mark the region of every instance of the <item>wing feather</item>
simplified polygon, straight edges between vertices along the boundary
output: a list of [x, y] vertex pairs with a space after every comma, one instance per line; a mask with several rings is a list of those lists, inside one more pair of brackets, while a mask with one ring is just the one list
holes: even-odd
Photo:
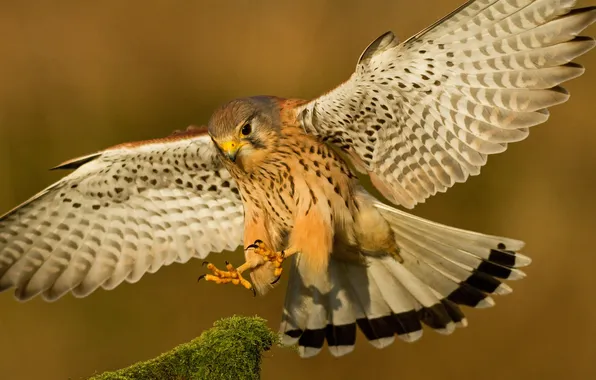
[[86, 296], [98, 288], [113, 289], [124, 281], [136, 282], [147, 272], [153, 273], [163, 266], [176, 262], [184, 263], [193, 257], [204, 258], [211, 252], [236, 249], [242, 242], [243, 224], [243, 207], [236, 184], [216, 157], [216, 149], [204, 131], [193, 129], [164, 139], [120, 145], [97, 153], [69, 161], [57, 167], [76, 170], [0, 218], [0, 291], [14, 287], [17, 299], [25, 300], [39, 294], [46, 300], [54, 300], [71, 291], [78, 297]]
[[571, 61], [596, 46], [592, 38], [577, 35], [596, 20], [596, 7], [573, 9], [576, 0], [477, 0], [468, 2], [435, 24], [400, 44], [390, 32], [373, 41], [361, 56], [355, 72], [349, 80], [330, 92], [297, 108], [297, 119], [307, 131], [344, 150], [368, 172], [374, 185], [391, 201], [409, 208], [473, 175], [478, 175], [488, 156], [505, 151], [509, 143], [521, 141], [529, 135], [529, 128], [545, 122], [549, 115], [547, 108], [565, 102], [570, 96], [559, 84], [582, 75], [585, 69]]

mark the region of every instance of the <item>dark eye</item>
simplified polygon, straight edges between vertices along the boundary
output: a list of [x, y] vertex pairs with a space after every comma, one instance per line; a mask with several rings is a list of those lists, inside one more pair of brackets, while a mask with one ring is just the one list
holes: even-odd
[[242, 135], [247, 136], [251, 133], [252, 129], [250, 124], [246, 124], [242, 127], [241, 131]]

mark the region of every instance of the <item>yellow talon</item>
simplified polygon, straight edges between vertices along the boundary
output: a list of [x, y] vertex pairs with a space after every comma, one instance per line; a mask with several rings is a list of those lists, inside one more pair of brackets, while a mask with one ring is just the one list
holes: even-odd
[[264, 243], [260, 240], [256, 240], [255, 242], [247, 247], [246, 250], [253, 249], [253, 252], [263, 257], [266, 262], [270, 262], [275, 266], [274, 272], [274, 276], [277, 278], [270, 284], [274, 284], [279, 281], [283, 270], [282, 265], [285, 259], [285, 251], [277, 252], [273, 251], [265, 247]]
[[242, 274], [242, 270], [237, 270], [239, 269], [233, 267], [228, 261], [225, 262], [227, 271], [220, 270], [214, 265], [210, 263], [204, 262], [203, 265], [207, 264], [207, 269], [213, 273], [211, 274], [205, 274], [200, 276], [198, 280], [204, 279], [218, 284], [224, 284], [231, 283], [235, 285], [241, 285], [247, 289], [253, 291], [253, 295], [256, 295], [256, 292], [251, 283], [247, 280], [243, 278]]

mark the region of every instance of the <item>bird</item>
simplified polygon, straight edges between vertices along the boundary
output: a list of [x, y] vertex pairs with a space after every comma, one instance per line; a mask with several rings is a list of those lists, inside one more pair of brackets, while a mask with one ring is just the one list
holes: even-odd
[[[532, 260], [521, 252], [524, 241], [460, 229], [421, 218], [406, 211], [436, 194], [479, 174], [489, 155], [505, 152], [509, 144], [526, 139], [531, 127], [547, 122], [550, 107], [566, 102], [571, 95], [560, 85], [583, 74], [585, 68], [571, 61], [595, 47], [595, 40], [579, 34], [596, 20], [596, 7], [577, 8], [574, 0], [472, 0], [402, 43], [389, 31], [366, 47], [348, 81], [312, 100], [264, 96], [234, 99], [218, 107], [206, 122], [158, 139], [120, 144], [58, 165], [53, 169], [71, 172], [0, 218], [0, 291], [13, 289], [17, 300], [25, 301], [38, 296], [51, 303], [68, 293], [85, 298], [100, 287], [109, 291], [125, 281], [132, 283], [168, 264], [206, 258], [210, 253], [244, 248], [245, 262], [238, 265], [206, 262], [200, 285], [232, 284], [264, 296], [287, 275], [287, 287], [280, 329], [282, 344], [297, 345], [300, 357], [315, 357], [326, 345], [334, 357], [353, 352], [358, 329], [374, 347], [385, 348], [398, 339], [411, 343], [421, 338], [424, 325], [444, 335], [468, 324], [462, 307], [483, 308], [494, 306], [493, 296], [509, 294], [513, 290], [505, 281], [525, 278], [524, 268]], [[364, 187], [367, 177], [377, 193]]]

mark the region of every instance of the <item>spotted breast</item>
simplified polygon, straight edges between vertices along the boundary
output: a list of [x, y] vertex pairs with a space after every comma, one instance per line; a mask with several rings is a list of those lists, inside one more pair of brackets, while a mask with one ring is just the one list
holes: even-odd
[[248, 208], [247, 213], [254, 219], [265, 217], [268, 223], [271, 247], [281, 251], [287, 247], [288, 232], [293, 228], [297, 213], [302, 212], [306, 214], [323, 202], [323, 208], [328, 209], [330, 221], [345, 219], [345, 217], [338, 218], [334, 215], [345, 215], [351, 219], [351, 213], [355, 207], [353, 194], [357, 184], [357, 178], [350, 168], [338, 153], [315, 137], [306, 134], [299, 128], [292, 126], [286, 126], [281, 128], [281, 135], [277, 147], [262, 164], [259, 168], [248, 175], [249, 181], [244, 180], [244, 174], [237, 167], [230, 165], [230, 171], [237, 181], [243, 201]]

